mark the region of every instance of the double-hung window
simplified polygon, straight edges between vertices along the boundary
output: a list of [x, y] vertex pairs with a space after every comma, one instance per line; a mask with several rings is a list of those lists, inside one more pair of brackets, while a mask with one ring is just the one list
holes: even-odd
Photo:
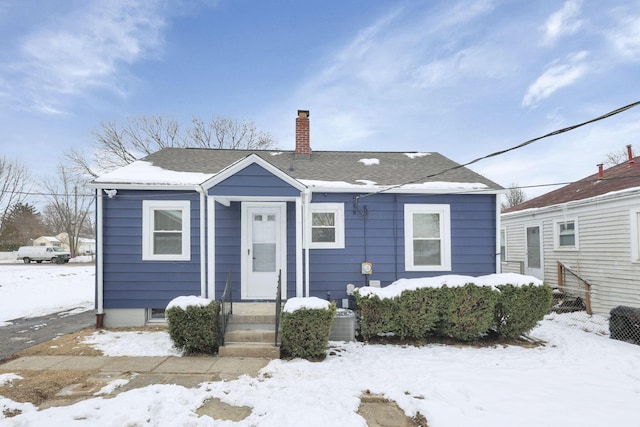
[[576, 220], [566, 220], [562, 221], [555, 221], [555, 249], [569, 249], [573, 250], [578, 249], [578, 237], [577, 233], [578, 229]]
[[407, 204], [404, 209], [405, 239], [405, 271], [451, 271], [450, 205], [418, 204]]
[[312, 203], [309, 208], [310, 212], [310, 248], [345, 248], [344, 237], [344, 203]]
[[161, 260], [174, 261], [190, 259], [190, 201], [143, 201], [143, 260]]

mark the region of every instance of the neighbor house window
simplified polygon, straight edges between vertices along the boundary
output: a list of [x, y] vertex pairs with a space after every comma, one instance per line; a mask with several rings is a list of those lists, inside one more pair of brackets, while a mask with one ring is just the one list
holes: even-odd
[[450, 205], [414, 204], [405, 205], [404, 212], [405, 236], [405, 270], [410, 271], [451, 271], [450, 213]]
[[563, 221], [555, 221], [555, 245], [556, 249], [578, 249], [577, 226], [577, 221], [573, 220], [567, 220]]
[[507, 258], [507, 237], [506, 228], [501, 228], [500, 235], [500, 250], [501, 262], [506, 262]]
[[165, 260], [169, 261], [190, 259], [190, 201], [143, 201], [143, 260]]
[[310, 206], [310, 248], [344, 248], [344, 204], [340, 203], [312, 203]]

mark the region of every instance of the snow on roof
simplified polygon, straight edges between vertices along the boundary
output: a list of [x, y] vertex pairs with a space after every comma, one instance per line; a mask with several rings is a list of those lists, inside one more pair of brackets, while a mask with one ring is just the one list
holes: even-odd
[[438, 181], [430, 182], [406, 184], [399, 186], [391, 186], [377, 185], [375, 182], [367, 180], [356, 180], [359, 184], [354, 184], [342, 181], [332, 181], [316, 180], [298, 179], [301, 183], [310, 188], [346, 189], [361, 190], [365, 188], [368, 190], [374, 189], [379, 190], [383, 190], [391, 188], [403, 190], [430, 190], [455, 191], [488, 189], [488, 185], [481, 183], [471, 183], [449, 182]]
[[321, 299], [317, 297], [309, 297], [305, 298], [295, 297], [287, 300], [287, 301], [284, 307], [284, 312], [291, 313], [298, 310], [303, 309], [328, 309], [330, 303], [326, 300]]
[[404, 153], [404, 155], [412, 159], [418, 158], [430, 155], [432, 153], [416, 152], [414, 153]]
[[363, 163], [363, 164], [368, 166], [373, 165], [377, 165], [380, 163], [379, 159], [375, 158], [362, 158], [364, 159], [360, 159], [359, 162]]
[[640, 187], [632, 187], [626, 189], [611, 191], [603, 194], [576, 200], [568, 201], [545, 206], [526, 208], [502, 213], [501, 215], [505, 217], [516, 217], [520, 215], [525, 215], [556, 209], [565, 206], [569, 207], [573, 206], [577, 206], [589, 203], [597, 202], [601, 202], [621, 196], [632, 195], [640, 192]]
[[399, 296], [404, 290], [415, 290], [421, 288], [439, 288], [445, 285], [448, 287], [460, 287], [470, 283], [480, 286], [488, 286], [495, 287], [499, 285], [510, 284], [516, 286], [521, 286], [532, 284], [540, 286], [544, 283], [540, 280], [532, 276], [523, 275], [512, 273], [504, 273], [476, 277], [460, 275], [445, 275], [434, 277], [430, 277], [410, 279], [400, 279], [383, 288], [373, 287], [367, 286], [355, 289], [363, 297], [377, 296], [382, 299], [391, 299]]
[[181, 296], [177, 297], [170, 301], [165, 310], [167, 310], [173, 307], [179, 307], [185, 311], [189, 306], [207, 306], [212, 301], [203, 297], [191, 296]]
[[211, 174], [191, 172], [184, 172], [168, 170], [154, 165], [148, 161], [139, 160], [95, 179], [95, 183], [129, 183], [134, 182], [140, 184], [161, 184], [184, 185], [198, 185], [213, 177], [216, 174]]

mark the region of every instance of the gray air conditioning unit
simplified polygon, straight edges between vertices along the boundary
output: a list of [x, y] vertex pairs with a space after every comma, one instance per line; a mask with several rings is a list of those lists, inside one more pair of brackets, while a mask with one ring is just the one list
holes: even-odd
[[345, 309], [337, 309], [337, 311], [331, 328], [329, 340], [332, 341], [355, 341], [355, 335], [356, 317], [353, 310]]

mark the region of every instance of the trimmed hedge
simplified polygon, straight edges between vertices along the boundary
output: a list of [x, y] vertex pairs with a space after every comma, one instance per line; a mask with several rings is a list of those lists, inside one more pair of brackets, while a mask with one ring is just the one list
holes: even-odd
[[168, 332], [176, 348], [183, 350], [186, 354], [195, 353], [203, 353], [214, 354], [218, 351], [221, 336], [219, 321], [220, 305], [218, 301], [212, 301], [207, 306], [187, 306], [186, 310], [176, 306], [172, 307], [166, 311], [166, 316], [168, 323]]
[[474, 340], [494, 331], [503, 338], [511, 338], [519, 336], [531, 330], [548, 311], [551, 305], [551, 290], [548, 285], [538, 286], [533, 285], [515, 286], [509, 284], [501, 285], [494, 288], [470, 283], [460, 287], [423, 288], [403, 291], [397, 298], [382, 299], [375, 295], [363, 297], [356, 292], [356, 302], [358, 315], [359, 333], [363, 340], [367, 341], [378, 335], [392, 334], [402, 339], [419, 340], [432, 336], [447, 337], [465, 341]]
[[324, 358], [328, 343], [332, 324], [336, 311], [335, 303], [332, 303], [328, 309], [309, 309], [305, 308], [290, 312], [283, 312], [281, 320], [281, 355], [284, 357], [298, 357], [308, 359], [313, 359]]
[[529, 285], [523, 286], [514, 286], [510, 284], [496, 286], [500, 291], [495, 310], [495, 324], [497, 332], [500, 336], [510, 338], [517, 337], [529, 331], [548, 313], [552, 303], [552, 291], [550, 287], [546, 285], [542, 286]]
[[438, 294], [440, 309], [440, 315], [438, 327], [439, 336], [445, 336], [464, 341], [474, 340], [485, 334], [492, 327], [496, 298], [496, 293], [492, 288], [484, 286], [480, 287], [473, 284], [467, 284], [462, 287], [450, 287], [443, 286]]

